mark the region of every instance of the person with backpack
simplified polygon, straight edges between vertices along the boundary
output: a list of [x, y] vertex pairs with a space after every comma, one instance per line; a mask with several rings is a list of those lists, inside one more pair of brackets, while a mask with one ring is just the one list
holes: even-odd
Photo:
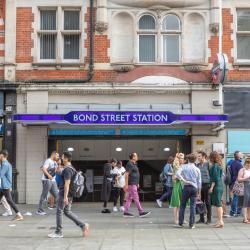
[[198, 163], [195, 165], [200, 169], [202, 182], [201, 195], [201, 201], [206, 205], [207, 215], [207, 219], [205, 223], [205, 215], [204, 213], [200, 214], [200, 220], [196, 223], [203, 223], [210, 224], [211, 222], [211, 203], [209, 191], [210, 187], [210, 179], [209, 168], [209, 164], [207, 160], [207, 155], [205, 152], [201, 151], [200, 150], [197, 154], [197, 157]]
[[172, 193], [173, 185], [172, 177], [173, 175], [173, 167], [172, 165], [174, 161], [174, 159], [171, 155], [168, 159], [167, 163], [164, 167], [162, 172], [160, 175], [160, 179], [164, 187], [164, 192], [162, 196], [158, 199], [156, 201], [159, 207], [161, 208], [164, 201], [169, 201], [170, 203]]
[[82, 177], [81, 172], [77, 172], [71, 163], [72, 159], [72, 152], [64, 152], [62, 156], [63, 164], [63, 170], [61, 175], [62, 179], [62, 183], [59, 187], [59, 196], [57, 205], [56, 220], [56, 228], [55, 232], [48, 235], [49, 238], [63, 238], [62, 229], [62, 217], [63, 213], [71, 220], [80, 228], [82, 232], [84, 237], [88, 236], [90, 228], [89, 224], [83, 222], [71, 211], [71, 207], [73, 199], [73, 197], [77, 197], [81, 196], [84, 187], [84, 183]]

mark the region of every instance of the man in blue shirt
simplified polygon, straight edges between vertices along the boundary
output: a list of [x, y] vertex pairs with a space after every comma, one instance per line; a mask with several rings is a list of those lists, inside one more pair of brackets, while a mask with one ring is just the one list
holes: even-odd
[[162, 206], [163, 201], [170, 201], [172, 193], [173, 185], [172, 179], [173, 173], [173, 169], [172, 165], [174, 160], [174, 158], [170, 156], [168, 159], [167, 164], [165, 165], [163, 170], [161, 174], [163, 179], [164, 190], [164, 194], [158, 199], [156, 201], [159, 207], [161, 208]]
[[181, 203], [180, 207], [179, 222], [179, 227], [183, 227], [184, 218], [185, 210], [188, 200], [190, 200], [190, 216], [189, 225], [190, 229], [194, 229], [195, 220], [196, 198], [200, 198], [201, 194], [201, 189], [202, 185], [201, 174], [200, 169], [195, 166], [196, 159], [196, 155], [195, 154], [191, 154], [187, 156], [188, 162], [188, 164], [182, 165], [182, 167], [177, 171], [176, 176], [179, 180], [183, 181], [184, 185], [184, 190], [183, 188]]
[[[230, 170], [232, 181], [230, 186], [230, 190], [232, 190], [235, 183], [238, 177], [238, 174], [240, 170], [243, 166], [242, 165], [242, 160], [244, 156], [240, 151], [235, 151], [234, 156], [234, 161], [232, 162], [230, 166]], [[238, 196], [234, 194], [233, 197], [230, 213], [230, 216], [236, 216], [240, 214], [241, 214], [241, 209], [238, 209], [238, 201], [239, 197]]]
[[8, 203], [11, 207], [16, 213], [16, 216], [14, 220], [18, 221], [23, 220], [23, 217], [19, 211], [19, 210], [16, 205], [12, 199], [11, 193], [12, 185], [12, 167], [10, 163], [8, 162], [7, 157], [8, 159], [8, 154], [7, 150], [2, 150], [0, 153], [0, 160], [1, 164], [0, 171], [0, 177], [1, 181], [0, 188], [0, 201], [4, 195]]

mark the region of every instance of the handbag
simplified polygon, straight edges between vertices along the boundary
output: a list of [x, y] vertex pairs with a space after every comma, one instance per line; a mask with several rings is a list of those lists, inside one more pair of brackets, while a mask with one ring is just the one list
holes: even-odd
[[206, 212], [206, 205], [201, 201], [197, 201], [196, 204], [196, 214], [205, 214]]
[[238, 196], [244, 196], [244, 182], [238, 182], [238, 181], [237, 179], [234, 185], [232, 190], [233, 194], [237, 195]]

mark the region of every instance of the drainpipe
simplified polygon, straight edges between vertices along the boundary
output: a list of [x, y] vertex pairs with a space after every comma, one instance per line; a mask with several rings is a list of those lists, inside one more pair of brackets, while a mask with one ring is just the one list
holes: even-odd
[[78, 79], [50, 79], [46, 80], [40, 79], [34, 79], [26, 81], [24, 82], [27, 83], [34, 83], [40, 85], [46, 85], [51, 83], [58, 84], [69, 84], [67, 83], [73, 84], [77, 84], [86, 83], [92, 80], [94, 73], [94, 0], [90, 0], [89, 2], [90, 6], [89, 26], [90, 27], [89, 36], [89, 41], [90, 45], [89, 50], [89, 63], [88, 74], [86, 78]]
[[[221, 56], [223, 52], [222, 49], [223, 30], [223, 26], [222, 9], [222, 0], [219, 0], [219, 4], [218, 2], [219, 8], [219, 55]], [[223, 85], [220, 81], [219, 86], [219, 103], [218, 103], [221, 107], [223, 104]]]

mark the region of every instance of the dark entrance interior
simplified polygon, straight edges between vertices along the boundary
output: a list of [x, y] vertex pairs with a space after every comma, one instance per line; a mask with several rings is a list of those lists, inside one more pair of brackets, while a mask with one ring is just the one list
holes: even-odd
[[142, 200], [149, 201], [155, 200], [161, 193], [161, 185], [159, 182], [159, 175], [166, 162], [166, 159], [170, 156], [175, 156], [177, 151], [187, 153], [191, 152], [191, 138], [187, 136], [185, 137], [167, 137], [119, 138], [88, 138], [57, 138], [51, 137], [49, 140], [49, 152], [53, 151], [56, 148], [61, 153], [69, 148], [73, 148], [73, 164], [76, 169], [84, 172], [88, 179], [88, 186], [90, 186], [90, 192], [84, 194], [81, 198], [76, 200], [81, 202], [86, 201], [90, 202], [91, 201], [96, 202], [100, 201], [101, 186], [103, 171], [103, 165], [111, 158], [115, 158], [122, 161], [125, 167], [128, 160], [128, 154], [132, 152], [138, 152], [139, 158], [138, 166], [139, 166], [141, 178], [140, 179], [140, 195]]

